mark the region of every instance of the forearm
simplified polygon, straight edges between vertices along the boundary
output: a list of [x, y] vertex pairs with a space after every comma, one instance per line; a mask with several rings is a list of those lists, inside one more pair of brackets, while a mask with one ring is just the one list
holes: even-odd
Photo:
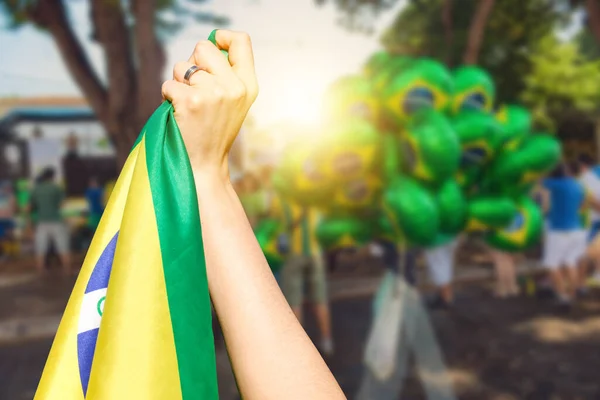
[[238, 198], [230, 184], [219, 178], [196, 177], [196, 180], [210, 293], [223, 331], [237, 381], [244, 398], [249, 399], [340, 399], [344, 397], [331, 373], [290, 309], [277, 284], [260, 249]]

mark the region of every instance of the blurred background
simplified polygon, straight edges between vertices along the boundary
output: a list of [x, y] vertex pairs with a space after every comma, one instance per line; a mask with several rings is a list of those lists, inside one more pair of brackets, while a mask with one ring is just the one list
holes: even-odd
[[[0, 351], [0, 399], [32, 399], [65, 304], [118, 173], [146, 119], [161, 102], [160, 83], [171, 78], [173, 63], [188, 59], [196, 42], [206, 38], [215, 27], [246, 31], [251, 35], [261, 91], [231, 152], [231, 178], [266, 253], [283, 228], [267, 228], [264, 222], [275, 220], [270, 196], [274, 172], [290, 158], [290, 145], [322, 139], [330, 87], [345, 77], [362, 75], [377, 55], [434, 61], [450, 72], [464, 65], [476, 66], [487, 73], [495, 85], [489, 112], [501, 112], [501, 104], [517, 104], [528, 112], [527, 132], [543, 132], [560, 143], [562, 161], [590, 166], [600, 163], [600, 0], [127, 0], [0, 0]], [[438, 247], [434, 242], [410, 246], [413, 251], [391, 249], [372, 235], [358, 240], [351, 223], [337, 225], [336, 243], [324, 249], [321, 279], [307, 268], [307, 297], [316, 307], [305, 307], [303, 322], [349, 398], [354, 398], [368, 372], [363, 360], [374, 313], [373, 300], [385, 271], [396, 270], [398, 254], [415, 268], [407, 279], [420, 293], [445, 365], [444, 374], [456, 399], [600, 399], [600, 352], [600, 293], [594, 284], [592, 267], [586, 273], [579, 300], [566, 311], [555, 303], [561, 298], [543, 266], [543, 234], [508, 256], [492, 251], [480, 232], [460, 234], [460, 245], [438, 263], [452, 263], [452, 294], [432, 280], [426, 250]], [[433, 398], [424, 383], [416, 352], [411, 365], [396, 378], [400, 385], [390, 393], [372, 396], [377, 399], [414, 399]], [[221, 399], [238, 399], [220, 330], [215, 324]], [[507, 288], [502, 288], [502, 263], [510, 263], [516, 272]], [[283, 171], [284, 180], [305, 170], [305, 165]], [[273, 269], [280, 281], [285, 279], [285, 261]], [[284, 187], [291, 200], [303, 189]], [[297, 200], [302, 207], [316, 207], [318, 202]], [[311, 296], [311, 283], [325, 294]], [[399, 345], [412, 353], [409, 340]], [[276, 254], [285, 260], [285, 251], [278, 247]], [[42, 225], [60, 228], [39, 232]], [[408, 119], [391, 125], [410, 126]], [[361, 141], [350, 144], [360, 153]], [[296, 311], [309, 304], [294, 304]]]

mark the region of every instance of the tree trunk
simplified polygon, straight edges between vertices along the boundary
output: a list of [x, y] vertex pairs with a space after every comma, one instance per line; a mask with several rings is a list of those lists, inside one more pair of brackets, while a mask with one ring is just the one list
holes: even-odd
[[39, 0], [34, 7], [28, 10], [29, 18], [37, 25], [47, 30], [52, 35], [67, 68], [80, 88], [100, 122], [106, 123], [108, 119], [107, 94], [92, 66], [84, 50], [73, 31], [67, 18], [62, 0]]
[[132, 9], [135, 16], [135, 21], [134, 34], [137, 59], [137, 101], [138, 105], [137, 116], [138, 123], [141, 127], [160, 103], [162, 96], [160, 91], [163, 78], [162, 74], [164, 69], [165, 59], [164, 49], [157, 37], [155, 30], [155, 18], [156, 0], [135, 0], [132, 4]]
[[[98, 0], [90, 0], [93, 36], [103, 48], [108, 80], [107, 88], [103, 87], [82, 46], [72, 29], [62, 0], [38, 0], [35, 4], [27, 9], [29, 17], [35, 24], [48, 30], [58, 47], [64, 62], [114, 145], [119, 165], [124, 163], [134, 142], [148, 117], [161, 102], [160, 86], [165, 59], [164, 51], [154, 31], [156, 4], [157, 0], [133, 0], [132, 11], [135, 16], [135, 25], [133, 29], [127, 25], [124, 11], [120, 1]], [[135, 51], [131, 41], [135, 40]]]
[[115, 132], [107, 132], [113, 139], [113, 144], [115, 148], [117, 161], [119, 167], [123, 166], [129, 154], [135, 140], [129, 139], [134, 136], [136, 139], [140, 132], [137, 122], [132, 119], [130, 121], [121, 125], [117, 126]]
[[588, 21], [589, 27], [596, 39], [600, 46], [600, 6], [597, 0], [586, 0], [585, 6], [588, 16]]
[[120, 140], [116, 142], [116, 135], [131, 146], [138, 135], [125, 128], [130, 125], [132, 121], [137, 121], [137, 107], [135, 70], [130, 35], [130, 31], [126, 25], [124, 13], [119, 2], [100, 0], [91, 0], [92, 18], [95, 30], [95, 36], [104, 49], [106, 66], [108, 77], [108, 99], [109, 117], [106, 128], [115, 144], [124, 142]]
[[444, 32], [446, 47], [446, 51], [445, 62], [447, 66], [452, 67], [453, 59], [452, 60], [453, 50], [454, 34], [452, 14], [453, 2], [452, 0], [445, 0], [444, 3], [442, 13], [442, 21], [444, 28]]
[[483, 37], [488, 19], [494, 6], [495, 0], [480, 0], [479, 4], [473, 17], [469, 31], [468, 42], [463, 61], [468, 65], [472, 65], [477, 63], [481, 45], [483, 41]]

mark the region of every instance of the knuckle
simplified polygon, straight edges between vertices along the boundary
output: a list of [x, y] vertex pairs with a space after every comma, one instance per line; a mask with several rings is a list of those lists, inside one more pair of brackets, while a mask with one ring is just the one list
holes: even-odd
[[188, 108], [192, 110], [196, 110], [202, 108], [203, 105], [205, 101], [201, 95], [197, 93], [192, 93], [194, 94], [189, 95], [187, 99], [187, 104]]
[[210, 41], [206, 40], [202, 40], [197, 42], [194, 49], [194, 53], [200, 53], [204, 52], [207, 48], [208, 46], [212, 46], [212, 44]]
[[233, 85], [228, 92], [228, 98], [235, 101], [239, 101], [245, 99], [247, 95], [247, 90], [245, 86], [241, 84], [236, 84], [238, 85]]
[[250, 35], [246, 32], [236, 32], [235, 34], [238, 41], [248, 44], [251, 44], [251, 39]]
[[211, 99], [213, 104], [220, 103], [227, 99], [227, 92], [224, 87], [223, 87], [219, 85], [215, 85], [212, 92], [213, 95]]
[[173, 76], [176, 77], [178, 72], [183, 73], [186, 69], [187, 63], [186, 63], [182, 61], [178, 61], [180, 62], [176, 62], [173, 68]]
[[253, 102], [258, 97], [259, 91], [259, 87], [258, 82], [255, 80], [248, 86], [247, 91], [247, 97]]

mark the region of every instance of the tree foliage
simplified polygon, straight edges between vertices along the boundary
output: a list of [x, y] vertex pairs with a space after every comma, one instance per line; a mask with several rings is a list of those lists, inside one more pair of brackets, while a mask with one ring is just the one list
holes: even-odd
[[530, 56], [532, 67], [531, 73], [525, 78], [525, 88], [521, 96], [522, 101], [532, 110], [535, 120], [541, 127], [551, 131], [555, 130], [557, 122], [570, 119], [581, 118], [596, 112], [600, 103], [600, 60], [588, 60], [582, 53], [577, 43], [573, 42], [562, 43], [552, 34], [540, 41]]
[[106, 82], [102, 81], [90, 61], [85, 48], [75, 33], [69, 7], [76, 0], [0, 0], [0, 11], [6, 18], [9, 27], [16, 28], [30, 23], [44, 31], [52, 37], [71, 75], [80, 88], [98, 119], [103, 125], [116, 149], [119, 160], [123, 162], [144, 123], [161, 101], [160, 88], [165, 59], [163, 42], [187, 22], [195, 21], [225, 24], [227, 19], [204, 12], [199, 6], [209, 0], [88, 0], [90, 12], [91, 38], [102, 47], [107, 75]]
[[[539, 41], [567, 20], [570, 12], [564, 7], [559, 7], [554, 0], [504, 0], [497, 1], [489, 17], [477, 62], [492, 74], [498, 87], [498, 97], [500, 101], [515, 101], [524, 87], [524, 79], [531, 70], [530, 52]], [[452, 8], [453, 34], [453, 46], [446, 46], [446, 34], [442, 21], [443, 0], [413, 0], [398, 16], [396, 20], [383, 35], [382, 41], [387, 50], [398, 53], [432, 57], [441, 60], [449, 60], [451, 65], [459, 64], [466, 50], [472, 19], [478, 4], [477, 0], [463, 0]]]

